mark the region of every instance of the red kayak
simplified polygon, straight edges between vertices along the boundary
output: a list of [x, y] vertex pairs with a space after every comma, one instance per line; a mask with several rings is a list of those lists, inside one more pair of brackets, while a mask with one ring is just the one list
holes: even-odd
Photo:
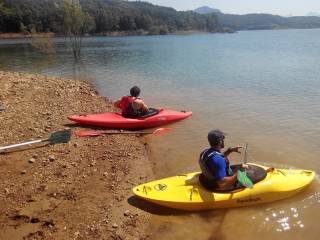
[[181, 111], [177, 111], [166, 109], [161, 109], [157, 114], [147, 117], [140, 118], [136, 119], [126, 118], [121, 115], [122, 114], [116, 113], [109, 113], [86, 115], [77, 115], [69, 116], [68, 119], [77, 123], [86, 125], [106, 127], [109, 128], [132, 129], [143, 129], [156, 127], [164, 125], [178, 121], [186, 118], [192, 115], [192, 112]]

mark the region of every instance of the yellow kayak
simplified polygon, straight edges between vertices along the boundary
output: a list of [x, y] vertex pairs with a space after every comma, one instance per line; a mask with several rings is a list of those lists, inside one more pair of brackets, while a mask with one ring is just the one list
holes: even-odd
[[254, 184], [252, 188], [242, 188], [229, 191], [221, 192], [209, 190], [201, 185], [199, 181], [200, 172], [190, 173], [162, 179], [139, 185], [133, 188], [133, 192], [135, 196], [160, 205], [176, 209], [191, 211], [203, 210], [219, 208], [224, 208], [239, 207], [263, 203], [274, 201], [290, 197], [299, 192], [312, 182], [315, 176], [315, 172], [310, 170], [282, 169], [271, 169], [267, 167], [255, 164], [250, 164], [250, 166], [254, 166], [262, 169], [265, 173], [263, 179]]

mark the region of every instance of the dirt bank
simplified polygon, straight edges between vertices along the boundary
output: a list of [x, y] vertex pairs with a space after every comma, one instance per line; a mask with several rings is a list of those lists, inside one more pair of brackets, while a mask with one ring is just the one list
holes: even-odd
[[[52, 145], [16, 152], [0, 154], [0, 239], [144, 239], [149, 238], [147, 231], [150, 214], [129, 204], [128, 199], [132, 196], [131, 188], [135, 185], [152, 179], [152, 171], [146, 155], [145, 138], [140, 136], [108, 135], [103, 137], [85, 138], [76, 138], [74, 135], [69, 143]], [[103, 112], [113, 110], [112, 104], [106, 99], [98, 95], [89, 84], [72, 80], [60, 79], [38, 75], [4, 72], [0, 71], [0, 105], [4, 108], [0, 112], [0, 146], [46, 137], [55, 131], [70, 127], [73, 131], [81, 127], [71, 125], [65, 117], [71, 114]]]

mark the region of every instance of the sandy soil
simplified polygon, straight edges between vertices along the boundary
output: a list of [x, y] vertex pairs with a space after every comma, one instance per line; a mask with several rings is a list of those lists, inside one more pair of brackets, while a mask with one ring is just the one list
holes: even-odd
[[[150, 164], [147, 158], [145, 138], [138, 135], [108, 135], [90, 138], [78, 138], [73, 136], [69, 143], [43, 146], [9, 153], [0, 153], [0, 239], [128, 239], [149, 239], [148, 226], [150, 214], [134, 206], [135, 200], [132, 196], [131, 189], [134, 185], [151, 180], [153, 175]], [[114, 110], [111, 103], [105, 98], [98, 95], [96, 91], [87, 83], [71, 80], [66, 80], [38, 75], [4, 72], [0, 71], [0, 105], [5, 109], [0, 111], [0, 145], [3, 146], [34, 139], [45, 138], [53, 132], [69, 127], [73, 131], [82, 128], [71, 124], [66, 117], [72, 114], [98, 113]]]

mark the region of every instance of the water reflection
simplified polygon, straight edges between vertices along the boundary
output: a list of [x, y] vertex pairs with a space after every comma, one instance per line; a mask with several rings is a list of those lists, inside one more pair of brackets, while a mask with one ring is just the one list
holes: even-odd
[[[290, 199], [280, 202], [277, 204], [268, 204], [248, 209], [230, 211], [231, 218], [235, 216], [235, 221], [241, 219], [242, 223], [247, 223], [247, 228], [239, 230], [234, 226], [232, 227], [235, 232], [241, 231], [241, 235], [260, 236], [259, 239], [270, 239], [271, 235], [273, 239], [301, 239], [306, 232], [311, 230], [315, 224], [311, 220], [313, 216], [313, 211], [320, 210], [319, 192], [311, 193], [315, 190], [316, 184], [312, 184], [314, 185], [307, 189], [307, 192]], [[236, 239], [231, 237], [230, 239]], [[313, 239], [313, 237], [307, 239]], [[312, 236], [312, 234], [308, 235]]]

